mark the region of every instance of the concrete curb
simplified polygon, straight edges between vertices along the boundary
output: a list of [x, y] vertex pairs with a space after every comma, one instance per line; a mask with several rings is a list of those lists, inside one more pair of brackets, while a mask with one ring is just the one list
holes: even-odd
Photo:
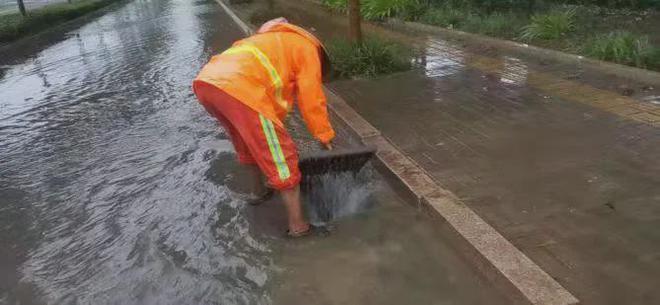
[[[402, 190], [405, 196], [419, 207], [428, 210], [430, 215], [440, 218], [449, 226], [452, 236], [468, 259], [497, 287], [505, 292], [517, 304], [559, 305], [580, 304], [577, 299], [474, 212], [460, 201], [455, 195], [441, 187], [420, 167], [407, 157], [389, 141], [374, 127], [363, 118], [340, 97], [326, 88], [326, 92], [330, 109], [364, 144], [374, 146], [378, 149], [376, 165], [385, 176]], [[242, 29], [246, 35], [252, 32], [249, 26], [245, 23], [221, 0], [216, 0], [220, 5]]]
[[535, 56], [563, 63], [584, 66], [604, 74], [621, 77], [651, 85], [660, 86], [660, 73], [658, 72], [623, 65], [589, 58], [582, 56], [544, 48], [502, 39], [450, 29], [413, 22], [390, 21], [386, 24], [395, 29], [411, 31], [424, 32], [432, 34], [438, 34], [457, 39], [462, 39], [471, 43], [488, 44], [503, 49], [521, 54]]

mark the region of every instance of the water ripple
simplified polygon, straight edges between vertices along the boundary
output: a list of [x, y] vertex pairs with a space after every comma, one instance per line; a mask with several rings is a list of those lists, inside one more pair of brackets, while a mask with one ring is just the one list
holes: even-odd
[[[16, 300], [22, 287], [30, 287], [32, 302], [59, 304], [253, 304], [269, 302], [264, 290], [272, 264], [267, 243], [250, 235], [244, 202], [220, 184], [205, 177], [216, 152], [230, 151], [228, 143], [217, 136], [216, 123], [196, 104], [189, 83], [208, 56], [208, 42], [228, 46], [232, 41], [213, 39], [220, 31], [203, 18], [218, 17], [207, 12], [218, 7], [204, 4], [165, 0], [132, 2], [70, 33], [66, 39], [42, 51], [31, 59], [12, 66], [5, 66], [0, 81], [0, 197], [4, 197], [0, 214], [10, 230], [0, 237], [7, 238], [21, 258], [14, 271], [18, 280], [8, 295], [0, 295], [0, 302]], [[10, 222], [4, 215], [15, 215]]]

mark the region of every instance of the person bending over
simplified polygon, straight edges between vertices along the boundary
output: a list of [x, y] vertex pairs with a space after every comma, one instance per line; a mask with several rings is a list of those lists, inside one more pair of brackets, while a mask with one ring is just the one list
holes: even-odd
[[294, 238], [311, 233], [312, 227], [304, 216], [300, 196], [300, 186], [301, 174], [298, 167], [298, 154], [294, 143], [284, 126], [285, 118], [294, 106], [294, 99], [311, 134], [327, 149], [332, 149], [331, 142], [336, 135], [330, 123], [325, 96], [322, 89], [323, 74], [330, 70], [327, 52], [322, 44], [314, 35], [282, 18], [277, 18], [263, 24], [256, 34], [236, 42], [221, 54], [213, 56], [200, 72], [193, 82], [193, 89], [199, 101], [209, 113], [218, 119], [229, 135], [241, 164], [256, 166], [265, 177], [270, 188], [279, 191], [286, 207], [288, 222], [287, 234]]

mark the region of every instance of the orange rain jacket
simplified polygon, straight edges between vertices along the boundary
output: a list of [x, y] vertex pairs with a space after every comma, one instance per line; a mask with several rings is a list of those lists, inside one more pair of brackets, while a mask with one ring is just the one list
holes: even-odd
[[212, 57], [200, 72], [195, 81], [203, 81], [219, 88], [283, 128], [283, 122], [293, 106], [294, 94], [297, 98], [299, 109], [310, 133], [322, 143], [328, 143], [336, 136], [328, 118], [325, 95], [322, 90], [321, 52], [322, 44], [311, 34], [299, 27], [288, 23], [281, 23], [261, 29], [259, 33], [234, 43], [232, 47], [221, 54]]

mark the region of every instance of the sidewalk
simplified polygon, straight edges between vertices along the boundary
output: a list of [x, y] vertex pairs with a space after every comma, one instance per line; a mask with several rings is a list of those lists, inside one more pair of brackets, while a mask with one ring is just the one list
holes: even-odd
[[[353, 80], [333, 83], [329, 86], [383, 134], [428, 172], [437, 182], [453, 192], [503, 235], [585, 304], [658, 304], [660, 300], [660, 212], [660, 88], [598, 73], [588, 67], [576, 67], [520, 57], [486, 46], [460, 45], [435, 37], [415, 37], [422, 40], [425, 53], [421, 60], [424, 68], [375, 80]], [[308, 9], [303, 12], [290, 11], [291, 18], [326, 35], [339, 32], [337, 19], [314, 16], [322, 13]]]
[[334, 90], [347, 100], [358, 112], [432, 175], [435, 180], [456, 194], [515, 245], [586, 304], [654, 304], [660, 302], [660, 294], [656, 289], [660, 284], [660, 238], [657, 228], [660, 224], [660, 160], [660, 132], [658, 128], [626, 119], [604, 111], [560, 98], [539, 93], [525, 84], [510, 84], [491, 78], [471, 68], [448, 76], [429, 78], [419, 72], [406, 73], [375, 81], [352, 81], [333, 84]]
[[[330, 86], [372, 124], [427, 171], [438, 182], [459, 196], [484, 219], [586, 304], [660, 304], [660, 230], [660, 107], [652, 102], [658, 93], [647, 87], [648, 92], [632, 98], [611, 90], [607, 77], [583, 82], [565, 77], [572, 72], [551, 67], [531, 69], [526, 63], [513, 57], [476, 55], [442, 41], [429, 39], [426, 68], [371, 81], [344, 81]], [[646, 88], [643, 84], [633, 88]]]

